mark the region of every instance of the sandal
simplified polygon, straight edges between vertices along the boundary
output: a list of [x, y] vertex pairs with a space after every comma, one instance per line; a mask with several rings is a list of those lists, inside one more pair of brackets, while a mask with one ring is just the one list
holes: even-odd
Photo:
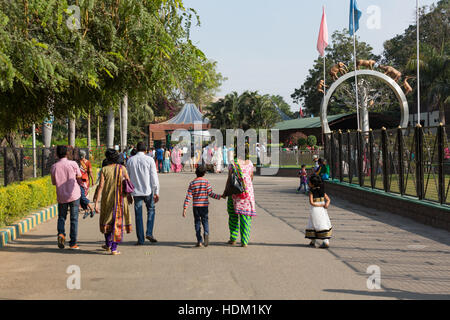
[[57, 241], [58, 245], [58, 246], [60, 249], [64, 249], [65, 245], [65, 236], [63, 234], [59, 234], [58, 237]]
[[90, 217], [93, 218], [96, 213], [96, 211], [94, 210], [90, 212]]
[[111, 255], [119, 255], [122, 253], [119, 251], [113, 251], [112, 250]]
[[230, 245], [235, 245], [236, 243], [236, 241], [230, 240], [226, 243]]
[[110, 252], [111, 250], [110, 246], [109, 248], [106, 244], [104, 245], [102, 245], [102, 249], [104, 249], [106, 251]]

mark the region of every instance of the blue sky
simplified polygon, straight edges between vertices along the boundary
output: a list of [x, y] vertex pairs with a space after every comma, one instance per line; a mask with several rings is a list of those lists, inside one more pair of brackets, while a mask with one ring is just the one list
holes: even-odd
[[[293, 111], [298, 111], [299, 106], [294, 104], [290, 96], [304, 81], [318, 54], [316, 47], [322, 12], [322, 6], [325, 5], [330, 39], [333, 31], [348, 28], [349, 10], [349, 0], [184, 0], [184, 5], [195, 9], [200, 17], [201, 26], [192, 28], [191, 39], [209, 58], [218, 62], [218, 70], [228, 79], [222, 86], [219, 96], [223, 96], [233, 91], [240, 93], [246, 90], [258, 91], [263, 94], [282, 95]], [[363, 14], [357, 35], [374, 48], [374, 53], [381, 54], [383, 49], [383, 42], [401, 33], [411, 24], [415, 24], [415, 0], [358, 0], [358, 5]], [[380, 10], [380, 29], [368, 28], [367, 24], [369, 15], [367, 11], [370, 6], [377, 6]], [[420, 0], [420, 5], [428, 5], [438, 2], [433, 0]]]

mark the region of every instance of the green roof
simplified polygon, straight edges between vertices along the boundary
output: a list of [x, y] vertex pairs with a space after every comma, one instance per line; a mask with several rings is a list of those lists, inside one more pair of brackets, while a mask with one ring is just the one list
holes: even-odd
[[[302, 129], [309, 128], [320, 128], [321, 126], [321, 122], [320, 117], [315, 117], [313, 118], [304, 118], [289, 120], [277, 123], [275, 125], [273, 129], [284, 130]], [[346, 113], [348, 114], [332, 115], [327, 117], [329, 123], [347, 116], [351, 115], [351, 113]]]

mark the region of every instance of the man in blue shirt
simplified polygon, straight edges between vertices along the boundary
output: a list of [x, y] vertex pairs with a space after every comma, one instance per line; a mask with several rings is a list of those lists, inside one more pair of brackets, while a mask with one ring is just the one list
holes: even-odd
[[[153, 232], [155, 216], [155, 205], [159, 200], [159, 181], [155, 163], [152, 157], [145, 155], [146, 147], [143, 142], [139, 142], [137, 146], [138, 153], [127, 161], [127, 169], [130, 179], [134, 186], [134, 191], [132, 195], [134, 199], [136, 227], [136, 231], [138, 240], [137, 245], [143, 245], [145, 241], [145, 238], [152, 242], [158, 242], [153, 236]], [[143, 201], [145, 202], [148, 214], [147, 219], [147, 231], [144, 239], [144, 230], [142, 212]]]
[[158, 163], [158, 172], [162, 172], [163, 170], [163, 160], [164, 150], [161, 145], [156, 151], [156, 159]]

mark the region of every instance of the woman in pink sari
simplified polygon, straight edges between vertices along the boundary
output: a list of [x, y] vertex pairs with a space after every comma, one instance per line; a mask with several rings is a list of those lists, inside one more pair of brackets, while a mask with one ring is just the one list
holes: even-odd
[[[251, 160], [236, 159], [229, 165], [229, 174], [226, 188], [223, 194], [223, 197], [228, 197], [227, 208], [229, 216], [229, 221], [230, 239], [227, 244], [235, 245], [239, 232], [241, 237], [241, 246], [246, 248], [249, 242], [252, 218], [256, 215], [254, 190], [253, 187], [253, 178], [254, 166]], [[244, 183], [245, 192], [241, 194], [233, 194], [231, 197], [228, 190], [233, 172], [237, 175], [238, 179]]]
[[180, 155], [181, 151], [178, 147], [174, 147], [171, 154], [173, 166], [173, 172], [177, 173], [181, 171], [181, 157]]

